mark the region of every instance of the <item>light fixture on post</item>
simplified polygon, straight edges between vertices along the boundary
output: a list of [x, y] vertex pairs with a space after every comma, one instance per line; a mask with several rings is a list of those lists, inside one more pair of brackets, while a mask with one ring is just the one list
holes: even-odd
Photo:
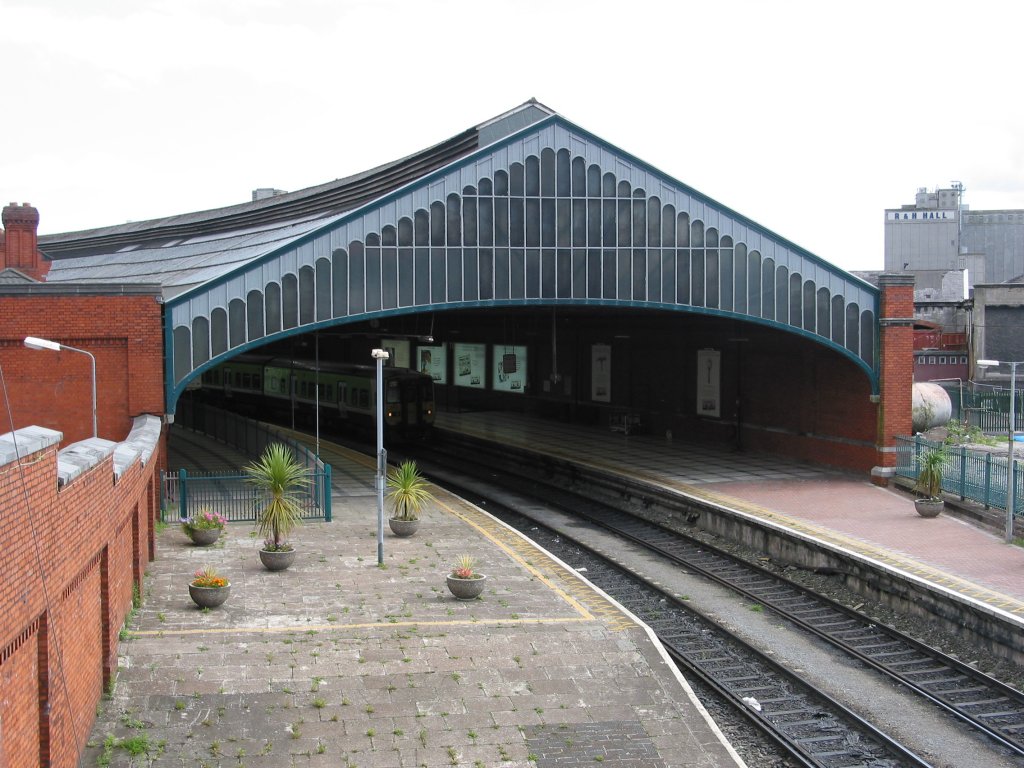
[[27, 348], [37, 350], [47, 350], [59, 352], [65, 350], [85, 354], [90, 358], [91, 366], [92, 398], [92, 419], [93, 437], [98, 437], [97, 424], [97, 396], [95, 356], [87, 351], [49, 340], [30, 336], [24, 339], [24, 344]]
[[389, 359], [389, 353], [382, 349], [373, 349], [371, 353], [372, 357], [376, 362], [376, 442], [377, 468], [375, 482], [377, 497], [377, 535], [378, 565], [383, 565], [384, 493], [386, 470], [386, 452], [383, 446], [383, 362]]
[[1007, 543], [1012, 543], [1015, 506], [1015, 474], [1014, 470], [1015, 460], [1014, 445], [1015, 423], [1015, 386], [1016, 366], [1024, 361], [977, 360], [976, 365], [982, 368], [992, 367], [1005, 364], [1010, 366], [1010, 397], [1008, 423], [1008, 447], [1006, 481], [1006, 515], [1004, 539]]

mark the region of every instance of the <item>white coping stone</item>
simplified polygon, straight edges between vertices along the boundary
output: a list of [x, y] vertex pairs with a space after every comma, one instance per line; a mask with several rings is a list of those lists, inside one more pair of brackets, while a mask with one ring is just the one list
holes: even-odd
[[[142, 415], [134, 419], [133, 426], [125, 442], [118, 443], [100, 438], [90, 438], [73, 444], [59, 451], [57, 462], [58, 486], [62, 487], [113, 453], [115, 478], [119, 478], [128, 467], [138, 459], [145, 465], [155, 451], [162, 432], [162, 422], [160, 418], [152, 415]], [[63, 436], [62, 432], [34, 425], [0, 435], [0, 466], [14, 462], [19, 456], [23, 457], [60, 443]]]
[[140, 460], [143, 466], [148, 462], [154, 451], [162, 431], [162, 423], [160, 418], [152, 415], [144, 415], [135, 418], [132, 429], [124, 442], [118, 445], [114, 452], [114, 468], [115, 478], [120, 478], [123, 473], [136, 459]]
[[62, 432], [42, 427], [33, 425], [0, 435], [0, 467], [13, 462], [18, 459], [59, 443], [63, 436]]
[[96, 465], [112, 454], [119, 444], [115, 442], [99, 438], [89, 438], [73, 444], [59, 451], [57, 464], [58, 486], [64, 486], [88, 469]]

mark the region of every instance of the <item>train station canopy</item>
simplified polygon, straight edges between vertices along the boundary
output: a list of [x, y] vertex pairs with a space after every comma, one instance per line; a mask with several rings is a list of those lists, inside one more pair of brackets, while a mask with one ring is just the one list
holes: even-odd
[[237, 353], [296, 333], [390, 315], [471, 307], [562, 305], [667, 309], [742, 319], [808, 337], [852, 359], [866, 372], [877, 392], [879, 290], [579, 127], [533, 100], [420, 152], [345, 179], [230, 207], [40, 238], [38, 247], [53, 261], [46, 282], [159, 283], [164, 297], [168, 413], [191, 378]]

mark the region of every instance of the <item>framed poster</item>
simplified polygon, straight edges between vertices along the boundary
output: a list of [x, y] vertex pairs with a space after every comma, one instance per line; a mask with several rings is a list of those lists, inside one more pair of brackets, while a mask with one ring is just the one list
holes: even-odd
[[390, 356], [384, 365], [388, 367], [410, 368], [410, 342], [406, 339], [381, 339], [381, 348], [388, 352]]
[[527, 350], [526, 346], [492, 345], [492, 351], [493, 369], [492, 388], [497, 391], [504, 391], [522, 394], [527, 380]]
[[484, 389], [486, 385], [485, 379], [486, 375], [485, 363], [486, 357], [486, 344], [455, 343], [454, 348], [454, 384], [458, 386]]
[[416, 357], [417, 363], [416, 367], [419, 372], [430, 375], [434, 382], [441, 384], [447, 384], [447, 348], [443, 345], [436, 346], [423, 346], [417, 347]]
[[720, 358], [721, 354], [719, 350], [706, 349], [697, 351], [697, 414], [703, 416], [720, 417]]
[[591, 379], [591, 400], [599, 402], [611, 402], [610, 392], [611, 388], [611, 346], [606, 344], [593, 344], [592, 348]]

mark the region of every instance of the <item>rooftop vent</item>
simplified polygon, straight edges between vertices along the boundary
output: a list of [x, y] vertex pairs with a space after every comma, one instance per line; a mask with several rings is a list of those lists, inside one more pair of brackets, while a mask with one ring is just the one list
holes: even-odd
[[257, 201], [281, 195], [286, 194], [286, 190], [271, 188], [257, 188], [252, 191], [252, 201]]

